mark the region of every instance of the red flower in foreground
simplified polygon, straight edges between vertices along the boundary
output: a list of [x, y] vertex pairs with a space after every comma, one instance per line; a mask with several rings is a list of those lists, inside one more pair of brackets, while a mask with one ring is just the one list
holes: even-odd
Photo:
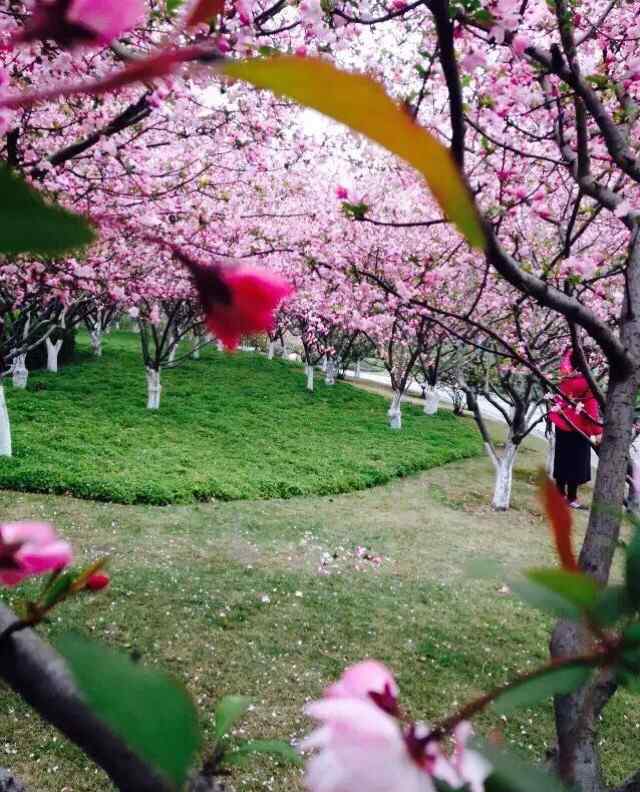
[[265, 269], [256, 267], [207, 265], [194, 261], [179, 251], [174, 250], [174, 254], [191, 272], [205, 315], [207, 328], [230, 350], [235, 349], [243, 335], [273, 330], [274, 314], [282, 300], [293, 293], [293, 287], [281, 277]]
[[87, 580], [86, 587], [92, 591], [97, 591], [106, 588], [110, 582], [110, 577], [105, 571], [99, 571], [92, 574]]
[[28, 18], [24, 30], [13, 40], [19, 43], [37, 40], [51, 40], [65, 48], [70, 48], [76, 45], [89, 45], [98, 46], [108, 44], [123, 33], [138, 24], [144, 17], [144, 4], [142, 0], [46, 0], [37, 0], [32, 15]]

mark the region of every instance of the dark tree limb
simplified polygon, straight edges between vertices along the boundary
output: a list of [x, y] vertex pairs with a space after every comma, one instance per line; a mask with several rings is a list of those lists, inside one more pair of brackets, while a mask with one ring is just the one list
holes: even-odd
[[[117, 788], [123, 792], [172, 792], [172, 787], [125, 745], [87, 706], [81, 698], [61, 657], [29, 628], [15, 633], [0, 642], [0, 677], [48, 722], [52, 724], [107, 773]], [[0, 605], [0, 633], [17, 621], [16, 617], [5, 605]]]

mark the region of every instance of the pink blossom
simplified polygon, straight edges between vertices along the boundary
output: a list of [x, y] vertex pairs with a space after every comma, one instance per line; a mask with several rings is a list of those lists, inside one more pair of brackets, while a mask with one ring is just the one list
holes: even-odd
[[341, 200], [347, 200], [349, 195], [348, 189], [344, 186], [338, 185], [335, 190], [337, 198]]
[[52, 40], [65, 48], [71, 48], [77, 45], [86, 45], [99, 46], [108, 44], [123, 33], [136, 25], [144, 19], [144, 0], [73, 0], [54, 0], [50, 2], [43, 0], [37, 0], [32, 14], [28, 19], [22, 32], [15, 38], [15, 42], [28, 42], [36, 40]]
[[531, 44], [530, 40], [526, 36], [518, 34], [513, 37], [511, 44], [512, 50], [517, 57], [522, 57], [527, 49]]
[[306, 714], [322, 723], [302, 744], [303, 750], [313, 749], [317, 753], [307, 762], [306, 785], [313, 792], [415, 792], [434, 792], [434, 786], [430, 777], [411, 756], [398, 723], [374, 704], [358, 698], [333, 698], [311, 703], [306, 708]]
[[454, 789], [468, 786], [470, 792], [484, 792], [484, 783], [492, 771], [492, 766], [480, 753], [466, 746], [469, 739], [474, 733], [470, 723], [464, 721], [459, 723], [454, 732], [454, 749], [451, 758], [446, 758], [441, 752], [438, 744], [434, 742], [429, 743], [426, 750], [431, 764], [431, 774], [446, 783]]
[[373, 701], [378, 707], [395, 716], [398, 712], [397, 700], [398, 690], [394, 677], [386, 666], [376, 660], [365, 660], [347, 668], [338, 681], [327, 688], [324, 695], [330, 698], [354, 698]]
[[205, 265], [190, 259], [178, 251], [174, 251], [178, 259], [187, 266], [191, 273], [204, 311], [207, 328], [231, 351], [237, 347], [242, 335], [272, 330], [274, 325], [274, 314], [282, 300], [293, 293], [293, 287], [281, 277], [264, 269], [258, 267]]
[[68, 543], [60, 540], [53, 527], [46, 523], [26, 522], [0, 523], [0, 582], [8, 586], [16, 585], [27, 577], [41, 574], [64, 567], [72, 561], [72, 550]]
[[473, 71], [479, 67], [486, 65], [486, 57], [483, 52], [476, 50], [470, 50], [461, 61], [461, 65], [465, 71]]

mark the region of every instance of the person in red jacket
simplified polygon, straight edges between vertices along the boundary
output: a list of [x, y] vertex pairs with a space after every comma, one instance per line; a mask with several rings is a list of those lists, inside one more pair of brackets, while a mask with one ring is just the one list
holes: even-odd
[[572, 508], [582, 508], [577, 495], [578, 486], [591, 480], [591, 439], [597, 439], [602, 433], [598, 402], [594, 396], [585, 377], [578, 369], [577, 354], [570, 348], [564, 352], [559, 371], [564, 375], [559, 385], [562, 396], [557, 396], [550, 412], [550, 418], [555, 427], [554, 479], [560, 492], [565, 496]]

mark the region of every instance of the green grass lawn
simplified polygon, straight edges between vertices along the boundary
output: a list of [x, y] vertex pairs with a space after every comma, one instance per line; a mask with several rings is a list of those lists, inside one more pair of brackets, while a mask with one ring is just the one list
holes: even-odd
[[[216, 701], [226, 693], [249, 695], [256, 706], [242, 726], [246, 737], [300, 738], [308, 729], [301, 707], [354, 660], [375, 655], [391, 665], [398, 675], [403, 704], [412, 715], [434, 720], [468, 698], [545, 659], [550, 621], [500, 590], [504, 580], [472, 580], [466, 572], [470, 560], [497, 558], [510, 573], [552, 560], [547, 528], [540, 514], [533, 484], [542, 453], [524, 449], [519, 459], [514, 486], [514, 511], [496, 514], [488, 506], [493, 478], [489, 462], [482, 458], [458, 462], [373, 489], [336, 496], [159, 507], [100, 503], [50, 495], [0, 493], [2, 519], [27, 518], [50, 519], [76, 545], [82, 560], [110, 552], [113, 585], [101, 594], [84, 596], [62, 608], [40, 632], [54, 636], [72, 627], [127, 651], [139, 651], [143, 663], [157, 664], [185, 681], [197, 702], [208, 741]], [[8, 691], [0, 691], [0, 766], [9, 766], [38, 792], [102, 792], [109, 787], [101, 773]], [[637, 699], [625, 693], [616, 696], [603, 715], [602, 746], [609, 781], [618, 782], [636, 765], [640, 715]], [[552, 735], [552, 707], [549, 702], [502, 719], [489, 712], [476, 722], [480, 732], [500, 727], [507, 741], [528, 758], [539, 758]], [[237, 792], [302, 791], [299, 773], [263, 761], [233, 777]], [[358, 569], [353, 555], [360, 544], [385, 558], [378, 570], [365, 561]], [[324, 553], [330, 556], [327, 576], [318, 572]], [[4, 592], [3, 597], [13, 604], [22, 592]], [[586, 516], [577, 515], [580, 530]]]
[[386, 402], [380, 397], [342, 382], [331, 388], [318, 381], [315, 393], [307, 393], [300, 368], [244, 352], [229, 356], [207, 348], [202, 359], [164, 373], [161, 410], [147, 411], [145, 377], [136, 335], [118, 332], [106, 337], [104, 358], [95, 361], [86, 349], [86, 339], [80, 336], [80, 361], [56, 374], [32, 373], [27, 392], [6, 387], [14, 440], [14, 458], [0, 460], [0, 486], [17, 490], [58, 493], [112, 502], [160, 504], [329, 494], [366, 488], [482, 451], [474, 426], [445, 412], [435, 418], [424, 417], [418, 408], [407, 404], [403, 431], [394, 433], [386, 424]]

